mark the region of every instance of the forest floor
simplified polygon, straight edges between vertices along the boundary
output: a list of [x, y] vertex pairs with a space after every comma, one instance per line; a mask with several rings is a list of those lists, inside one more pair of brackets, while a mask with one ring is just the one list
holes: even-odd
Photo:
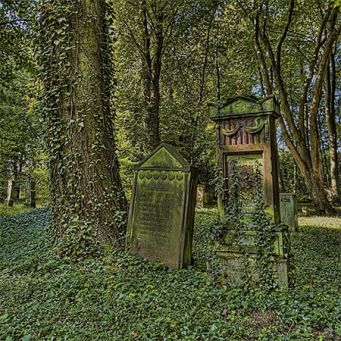
[[[0, 209], [0, 340], [199, 340], [341, 340], [341, 218], [308, 217], [300, 219], [300, 230], [291, 236], [295, 263], [294, 284], [287, 292], [279, 291], [268, 292], [260, 289], [244, 290], [227, 290], [210, 284], [205, 273], [199, 267], [183, 270], [168, 270], [157, 264], [150, 264], [125, 252], [107, 250], [103, 257], [74, 264], [63, 263], [55, 254], [47, 232], [47, 211], [42, 209], [13, 214]], [[211, 210], [199, 210], [196, 216], [194, 243], [194, 254], [199, 264], [206, 256], [210, 237], [207, 229], [216, 214]]]

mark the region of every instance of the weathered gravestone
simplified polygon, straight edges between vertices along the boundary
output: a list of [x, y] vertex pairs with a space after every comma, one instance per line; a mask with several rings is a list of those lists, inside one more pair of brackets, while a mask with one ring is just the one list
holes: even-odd
[[[225, 105], [216, 107], [213, 119], [216, 123], [218, 160], [221, 171], [222, 185], [223, 190], [219, 197], [219, 207], [223, 210], [222, 214], [233, 205], [231, 201], [233, 187], [241, 218], [234, 226], [228, 226], [224, 240], [216, 249], [216, 254], [221, 263], [224, 281], [231, 286], [241, 286], [246, 277], [253, 284], [257, 285], [262, 278], [260, 257], [264, 257], [264, 251], [259, 248], [259, 240], [267, 237], [262, 230], [266, 231], [267, 227], [260, 226], [254, 218], [262, 205], [257, 205], [260, 201], [264, 203], [264, 209], [270, 222], [267, 226], [277, 226], [271, 232], [271, 251], [268, 256], [275, 259], [273, 267], [277, 283], [281, 287], [286, 287], [288, 283], [287, 269], [290, 243], [286, 225], [280, 225], [280, 210], [278, 176], [278, 158], [275, 123], [279, 110], [276, 100], [272, 97], [261, 101], [248, 97], [238, 97], [228, 101]], [[234, 179], [238, 177], [237, 186]], [[260, 191], [260, 198], [256, 198]]]
[[296, 197], [294, 194], [288, 193], [280, 193], [280, 205], [281, 221], [282, 223], [287, 225], [288, 226], [290, 231], [296, 231], [298, 227], [297, 205]]
[[192, 262], [192, 242], [196, 193], [197, 169], [191, 166], [171, 145], [161, 144], [136, 169], [134, 177], [134, 183], [128, 223], [127, 247], [131, 252], [153, 261], [160, 261], [172, 268], [180, 268]]

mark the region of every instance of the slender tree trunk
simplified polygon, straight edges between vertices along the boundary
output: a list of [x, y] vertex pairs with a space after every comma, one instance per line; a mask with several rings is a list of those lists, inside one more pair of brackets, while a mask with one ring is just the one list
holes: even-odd
[[14, 180], [10, 179], [7, 183], [7, 196], [5, 200], [5, 205], [10, 207], [13, 206], [13, 201], [14, 203], [13, 196], [15, 183]]
[[110, 79], [111, 73], [109, 44], [105, 17], [106, 7], [104, 0], [43, 0], [41, 26], [41, 50], [47, 115], [48, 131], [48, 145], [50, 153], [51, 195], [53, 226], [57, 240], [67, 240], [69, 250], [60, 251], [69, 254], [87, 242], [116, 243], [124, 240], [125, 228], [125, 220], [120, 218], [126, 209], [126, 201], [120, 180], [118, 161], [115, 153], [113, 117], [110, 107]]
[[28, 207], [35, 208], [36, 206], [36, 184], [35, 180], [31, 177], [28, 177], [26, 181], [25, 196], [25, 205]]
[[[156, 22], [151, 25], [149, 25], [146, 0], [140, 0], [140, 10], [142, 39], [142, 54], [141, 52], [142, 64], [143, 94], [145, 112], [146, 143], [145, 145], [146, 151], [150, 152], [159, 145], [161, 140], [159, 127], [160, 123], [160, 81], [162, 64], [163, 42], [163, 12], [158, 10], [158, 5], [155, 5], [155, 10]], [[155, 46], [152, 50], [151, 41], [153, 33], [155, 37]]]
[[336, 81], [335, 58], [334, 52], [331, 56], [327, 71], [326, 88], [326, 105], [325, 109], [328, 134], [329, 149], [330, 169], [330, 188], [331, 196], [335, 198], [339, 197], [339, 183], [338, 164], [337, 141], [336, 119], [335, 110], [335, 103]]

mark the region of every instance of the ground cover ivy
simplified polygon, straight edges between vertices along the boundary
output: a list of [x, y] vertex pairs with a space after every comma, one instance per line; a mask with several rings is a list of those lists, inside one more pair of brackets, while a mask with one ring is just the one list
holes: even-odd
[[191, 269], [179, 270], [168, 270], [160, 264], [150, 264], [125, 252], [106, 249], [100, 258], [90, 259], [74, 264], [61, 261], [54, 253], [48, 236], [47, 221], [48, 211], [38, 210], [0, 218], [0, 340], [68, 339], [77, 340], [296, 340], [336, 340], [341, 337], [340, 318], [341, 314], [340, 289], [341, 262], [340, 255], [341, 229], [304, 226], [292, 236], [292, 245], [295, 256], [296, 271], [296, 283], [288, 292], [280, 291], [268, 292], [264, 290], [225, 290], [209, 283], [204, 269], [205, 259], [210, 253], [209, 246], [210, 232], [208, 227], [214, 219], [216, 212], [201, 210], [196, 217], [194, 247], [195, 266]]

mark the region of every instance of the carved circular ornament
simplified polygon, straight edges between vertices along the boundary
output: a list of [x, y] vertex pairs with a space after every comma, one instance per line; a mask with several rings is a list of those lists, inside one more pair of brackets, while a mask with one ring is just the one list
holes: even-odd
[[184, 177], [183, 174], [178, 174], [177, 173], [176, 178], [178, 181], [182, 181]]

